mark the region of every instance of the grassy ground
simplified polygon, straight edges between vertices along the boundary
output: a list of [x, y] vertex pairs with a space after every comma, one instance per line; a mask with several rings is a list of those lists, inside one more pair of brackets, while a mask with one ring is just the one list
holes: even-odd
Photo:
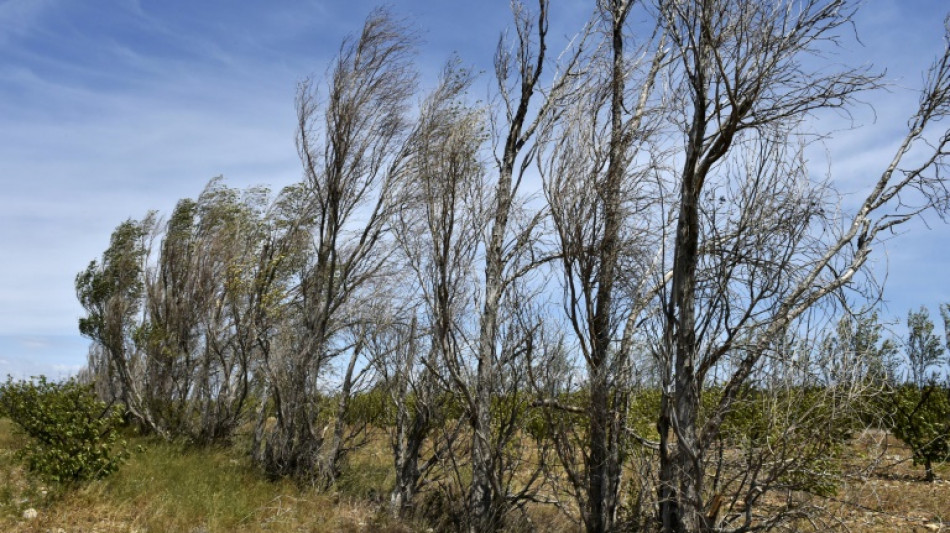
[[891, 436], [872, 431], [867, 432], [853, 443], [852, 466], [873, 463], [865, 475], [846, 479], [836, 498], [827, 502], [828, 513], [840, 521], [844, 530], [873, 533], [894, 532], [930, 532], [935, 531], [950, 532], [950, 463], [936, 465], [937, 481], [933, 483], [923, 481], [923, 467], [913, 465], [910, 450]]
[[[376, 504], [360, 496], [367, 483], [383, 482], [363, 470], [364, 479], [353, 476], [334, 494], [319, 494], [285, 482], [271, 482], [256, 472], [238, 451], [227, 449], [198, 450], [138, 437], [131, 437], [132, 457], [115, 475], [71, 491], [58, 490], [31, 479], [13, 457], [13, 451], [22, 444], [8, 420], [0, 419], [0, 481], [0, 513], [0, 531], [8, 532], [178, 532], [210, 533], [236, 531], [257, 532], [413, 531], [409, 526], [393, 524]], [[23, 512], [30, 508], [37, 510], [37, 517], [31, 520], [23, 519]]]
[[[113, 477], [69, 491], [46, 486], [27, 475], [12, 453], [24, 443], [8, 420], [0, 419], [0, 532], [172, 532], [207, 533], [238, 531], [249, 532], [353, 532], [366, 531], [399, 532], [426, 531], [424, 526], [396, 523], [385, 514], [385, 496], [391, 481], [389, 458], [382, 438], [355, 456], [335, 492], [328, 494], [315, 493], [286, 482], [271, 482], [256, 472], [239, 449], [193, 449], [139, 437], [131, 437], [132, 457]], [[854, 443], [852, 459], [855, 465], [875, 457], [882, 459], [864, 475], [847, 480], [835, 498], [824, 501], [827, 512], [843, 531], [881, 532], [890, 531], [950, 531], [950, 481], [922, 482], [922, 469], [911, 464], [908, 451], [892, 439], [883, 440], [884, 435], [867, 435]], [[535, 522], [541, 530], [571, 530], [570, 526], [548, 508], [536, 510], [548, 519]], [[936, 472], [941, 480], [950, 480], [950, 465], [941, 465]], [[35, 519], [24, 519], [23, 512], [34, 508], [38, 513]]]

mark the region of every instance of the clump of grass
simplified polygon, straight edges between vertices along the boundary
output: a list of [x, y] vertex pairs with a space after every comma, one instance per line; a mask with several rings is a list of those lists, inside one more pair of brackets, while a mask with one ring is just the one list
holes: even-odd
[[176, 444], [151, 441], [113, 478], [88, 489], [85, 496], [97, 500], [123, 502], [137, 522], [150, 531], [257, 531], [265, 528], [269, 531], [297, 531], [302, 524], [311, 524], [307, 531], [335, 531], [349, 522], [362, 522], [371, 511], [356, 506], [336, 506], [332, 495], [315, 493], [286, 482], [270, 482], [231, 449], [195, 449]]
[[388, 446], [387, 436], [380, 432], [372, 436], [367, 445], [358, 449], [348, 457], [335, 488], [344, 497], [355, 498], [377, 503], [388, 501], [389, 495], [395, 483], [395, 476], [392, 460]]
[[5, 531], [4, 522], [19, 518], [25, 509], [39, 506], [46, 500], [49, 492], [42, 482], [29, 476], [22, 462], [16, 455], [16, 450], [22, 449], [27, 444], [28, 440], [23, 434], [14, 430], [14, 424], [8, 419], [0, 418], [0, 531]]
[[200, 526], [210, 531], [229, 531], [254, 517], [267, 501], [274, 498], [274, 493], [286, 493], [288, 488], [267, 482], [255, 475], [253, 471], [222, 449], [188, 449], [180, 445], [157, 442], [151, 442], [111, 480], [90, 489], [91, 495], [127, 503], [136, 512], [137, 518], [147, 524], [160, 524], [167, 530], [180, 530], [187, 527]]

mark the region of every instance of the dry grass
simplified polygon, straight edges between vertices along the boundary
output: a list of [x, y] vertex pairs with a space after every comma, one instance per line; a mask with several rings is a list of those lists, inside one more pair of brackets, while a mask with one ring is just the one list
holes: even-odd
[[[386, 496], [393, 480], [387, 442], [381, 433], [352, 458], [335, 492], [327, 494], [304, 489], [287, 482], [271, 482], [256, 472], [239, 449], [194, 449], [133, 436], [133, 447], [138, 449], [116, 475], [72, 491], [48, 487], [27, 475], [12, 455], [23, 443], [6, 420], [0, 419], [0, 531], [19, 532], [227, 532], [355, 532], [366, 531], [399, 532], [426, 531], [422, 525], [393, 522], [385, 513]], [[950, 531], [950, 464], [940, 465], [936, 471], [941, 481], [932, 484], [924, 482], [922, 469], [911, 464], [909, 451], [894, 439], [870, 432], [855, 442], [848, 470], [866, 474], [847, 479], [835, 498], [824, 500], [829, 524], [842, 531], [880, 532], [891, 531]], [[570, 531], [576, 529], [551, 506], [529, 508], [530, 520], [538, 531]], [[35, 520], [23, 519], [23, 511], [31, 507], [38, 511]]]
[[828, 501], [827, 511], [839, 521], [841, 530], [875, 533], [880, 532], [926, 532], [939, 531], [950, 532], [950, 464], [936, 465], [937, 480], [934, 484], [923, 481], [923, 468], [912, 463], [910, 450], [896, 439], [881, 432], [866, 432], [853, 445], [852, 467], [870, 464], [865, 475], [846, 480], [835, 499]]
[[[232, 449], [193, 449], [141, 438], [132, 438], [133, 447], [141, 447], [115, 475], [72, 491], [46, 487], [29, 477], [13, 459], [12, 451], [22, 443], [12, 432], [8, 421], [0, 419], [0, 479], [6, 479], [0, 492], [0, 531], [19, 532], [75, 531], [108, 533], [151, 532], [280, 532], [413, 531], [409, 526], [395, 523], [384, 515], [378, 505], [342, 490], [332, 493], [318, 493], [287, 482], [272, 482], [257, 473], [240, 452]], [[23, 511], [29, 508], [37, 509], [37, 517], [31, 520], [23, 519]]]

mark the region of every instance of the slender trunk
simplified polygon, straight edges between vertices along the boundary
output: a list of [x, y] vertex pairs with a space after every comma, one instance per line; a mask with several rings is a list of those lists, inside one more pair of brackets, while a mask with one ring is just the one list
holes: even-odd
[[419, 464], [420, 454], [429, 426], [429, 420], [425, 413], [416, 411], [411, 418], [407, 417], [399, 429], [395, 458], [396, 480], [391, 497], [391, 508], [394, 516], [405, 516], [407, 512], [412, 506], [421, 475]]
[[413, 475], [417, 464], [415, 458], [411, 456], [407, 424], [408, 420], [404, 405], [400, 405], [398, 409], [396, 434], [393, 448], [394, 456], [395, 484], [391, 492], [390, 503], [392, 515], [397, 518], [402, 516], [407, 505], [412, 501]]
[[699, 199], [705, 175], [698, 170], [704, 141], [706, 113], [702, 78], [697, 76], [693, 121], [683, 170], [678, 221], [675, 239], [671, 302], [666, 312], [667, 319], [666, 348], [668, 357], [673, 356], [673, 398], [664, 398], [661, 422], [676, 435], [675, 451], [671, 450], [666, 440], [661, 455], [661, 475], [660, 514], [664, 532], [694, 532], [702, 530], [701, 496], [703, 479], [702, 452], [698, 447], [697, 422], [699, 399], [699, 385], [696, 370], [695, 295], [699, 234]]
[[[497, 529], [496, 516], [500, 511], [493, 508], [494, 492], [492, 486], [491, 414], [490, 412], [494, 373], [495, 341], [497, 334], [497, 321], [501, 292], [502, 258], [502, 239], [507, 221], [507, 208], [503, 222], [501, 216], [497, 216], [486, 260], [486, 299], [481, 318], [479, 352], [475, 390], [475, 411], [472, 415], [472, 464], [473, 474], [470, 497], [473, 521], [470, 527], [473, 533], [489, 531]], [[500, 197], [508, 191], [509, 176], [506, 184], [504, 179], [500, 180], [498, 193]]]
[[332, 433], [320, 460], [319, 482], [324, 488], [328, 488], [334, 484], [338, 477], [341, 469], [341, 464], [344, 457], [343, 443], [346, 426], [346, 417], [352, 392], [355, 367], [362, 348], [358, 344], [351, 355], [344, 378], [335, 414]]
[[671, 424], [670, 415], [670, 398], [666, 391], [667, 382], [664, 382], [664, 388], [661, 400], [660, 413], [657, 428], [660, 438], [660, 446], [659, 453], [660, 465], [658, 494], [659, 510], [659, 521], [662, 532], [669, 533], [677, 530], [679, 511], [676, 499], [676, 493], [674, 489], [674, 467], [672, 457], [673, 453], [670, 441]]
[[[417, 395], [411, 414], [408, 406], [409, 379], [415, 365], [416, 353], [416, 321], [414, 316], [409, 331], [405, 362], [402, 369], [397, 373], [398, 379], [396, 386], [396, 434], [393, 442], [395, 481], [390, 500], [391, 513], [396, 517], [404, 517], [412, 506], [421, 475], [419, 467], [420, 453], [431, 425], [429, 406], [430, 400], [424, 392], [428, 389], [429, 370], [433, 365], [431, 360], [426, 366], [422, 377], [423, 385], [416, 390]], [[435, 349], [428, 354], [430, 359], [434, 357]]]
[[613, 60], [611, 76], [611, 133], [608, 171], [601, 193], [604, 213], [604, 234], [598, 253], [600, 266], [597, 279], [596, 306], [591, 322], [591, 353], [589, 368], [591, 393], [590, 415], [591, 421], [589, 441], [587, 532], [602, 533], [613, 529], [616, 515], [621, 466], [615, 433], [611, 431], [622, 407], [611, 404], [610, 399], [615, 385], [609, 377], [612, 324], [612, 300], [619, 250], [619, 234], [622, 221], [621, 204], [621, 189], [625, 168], [626, 144], [623, 131], [623, 115], [625, 80], [623, 49], [623, 25], [630, 6], [615, 3], [612, 9], [612, 48]]
[[[473, 533], [491, 531], [499, 528], [506, 510], [505, 494], [498, 494], [500, 488], [493, 481], [493, 461], [491, 417], [491, 397], [494, 387], [494, 373], [500, 304], [505, 288], [505, 241], [511, 209], [520, 180], [513, 181], [515, 165], [520, 153], [531, 136], [533, 127], [525, 127], [529, 110], [545, 62], [548, 0], [539, 0], [536, 52], [533, 65], [526, 61], [532, 55], [528, 39], [519, 28], [520, 46], [519, 70], [520, 92], [516, 106], [510, 117], [501, 160], [498, 167], [499, 175], [495, 190], [492, 227], [489, 241], [486, 245], [485, 288], [485, 300], [480, 317], [477, 371], [474, 399], [474, 413], [470, 414], [473, 433], [472, 460], [473, 477], [469, 498], [472, 521], [470, 528]], [[499, 82], [503, 87], [508, 81], [499, 77]], [[498, 69], [499, 73], [507, 71], [505, 67]]]
[[470, 494], [470, 502], [473, 518], [471, 529], [473, 533], [491, 531], [499, 528], [498, 517], [504, 512], [493, 503], [496, 498], [492, 484], [491, 415], [490, 411], [493, 386], [498, 316], [503, 289], [504, 259], [503, 249], [513, 197], [512, 184], [513, 169], [519, 148], [520, 133], [533, 87], [522, 87], [522, 98], [517, 115], [510, 126], [495, 192], [495, 212], [490, 239], [486, 248], [485, 289], [485, 301], [480, 318], [477, 371], [474, 399], [475, 411], [471, 416], [473, 434], [472, 461], [473, 476]]
[[263, 453], [263, 448], [267, 432], [266, 422], [268, 417], [266, 408], [269, 391], [270, 379], [265, 379], [263, 388], [261, 392], [261, 399], [258, 407], [256, 410], [256, 417], [255, 426], [252, 439], [251, 454], [252, 460], [256, 463], [262, 463], [264, 458]]
[[615, 499], [611, 494], [615, 485], [611, 479], [609, 435], [607, 426], [610, 418], [606, 377], [603, 366], [596, 370], [596, 376], [592, 376], [591, 385], [591, 400], [590, 415], [591, 419], [590, 436], [590, 449], [588, 481], [588, 490], [587, 531], [591, 533], [601, 533], [612, 529]]
[[513, 169], [518, 148], [516, 144], [524, 117], [521, 113], [512, 124], [505, 150], [495, 194], [495, 214], [490, 239], [486, 251], [485, 288], [485, 301], [480, 318], [477, 372], [474, 397], [475, 411], [471, 416], [473, 434], [472, 457], [473, 476], [470, 495], [470, 502], [473, 518], [471, 529], [472, 533], [496, 530], [500, 526], [497, 519], [504, 511], [496, 508], [496, 497], [492, 482], [491, 415], [490, 411], [493, 386], [498, 316], [503, 289], [504, 257], [503, 249], [513, 196], [512, 185]]
[[[694, 300], [698, 234], [698, 217], [697, 202], [699, 187], [690, 178], [684, 182], [676, 242], [673, 275], [673, 308], [668, 311], [669, 328], [673, 334], [667, 336], [668, 348], [674, 359], [672, 380], [673, 392], [672, 398], [664, 396], [660, 427], [663, 440], [661, 448], [661, 475], [660, 514], [664, 532], [694, 532], [703, 530], [702, 499], [703, 465], [697, 430], [700, 385], [695, 366], [696, 349]], [[669, 444], [670, 430], [676, 436], [676, 445], [672, 450]], [[688, 177], [694, 177], [692, 173], [687, 172]]]

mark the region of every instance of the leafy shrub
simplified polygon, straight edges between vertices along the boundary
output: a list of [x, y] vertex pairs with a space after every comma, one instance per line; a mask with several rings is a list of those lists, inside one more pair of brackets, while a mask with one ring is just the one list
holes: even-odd
[[73, 380], [52, 383], [42, 376], [33, 381], [13, 381], [11, 377], [0, 388], [0, 413], [7, 416], [32, 439], [18, 454], [32, 471], [49, 481], [69, 484], [104, 477], [116, 471], [126, 455], [125, 442], [120, 440], [117, 429], [122, 420], [120, 411], [108, 407], [97, 399], [89, 386], [82, 385]]
[[[834, 388], [798, 387], [763, 389], [748, 387], [741, 391], [722, 424], [721, 433], [725, 446], [736, 447], [744, 452], [738, 457], [747, 462], [740, 467], [761, 477], [759, 483], [772, 483], [822, 496], [832, 496], [837, 492], [841, 471], [840, 459], [846, 444], [860, 426], [859, 416], [849, 409], [849, 399], [836, 396]], [[703, 409], [710, 413], [718, 399], [718, 393], [707, 404], [705, 396]]]
[[934, 385], [927, 385], [922, 388], [909, 384], [897, 388], [888, 396], [892, 404], [891, 430], [895, 436], [911, 448], [913, 455], [913, 462], [917, 465], [924, 465], [927, 480], [932, 482], [935, 478], [933, 464], [950, 460], [950, 389]]
[[392, 425], [395, 414], [395, 406], [387, 391], [380, 386], [367, 391], [355, 394], [350, 400], [346, 415], [346, 423], [355, 424], [378, 425], [387, 427]]

